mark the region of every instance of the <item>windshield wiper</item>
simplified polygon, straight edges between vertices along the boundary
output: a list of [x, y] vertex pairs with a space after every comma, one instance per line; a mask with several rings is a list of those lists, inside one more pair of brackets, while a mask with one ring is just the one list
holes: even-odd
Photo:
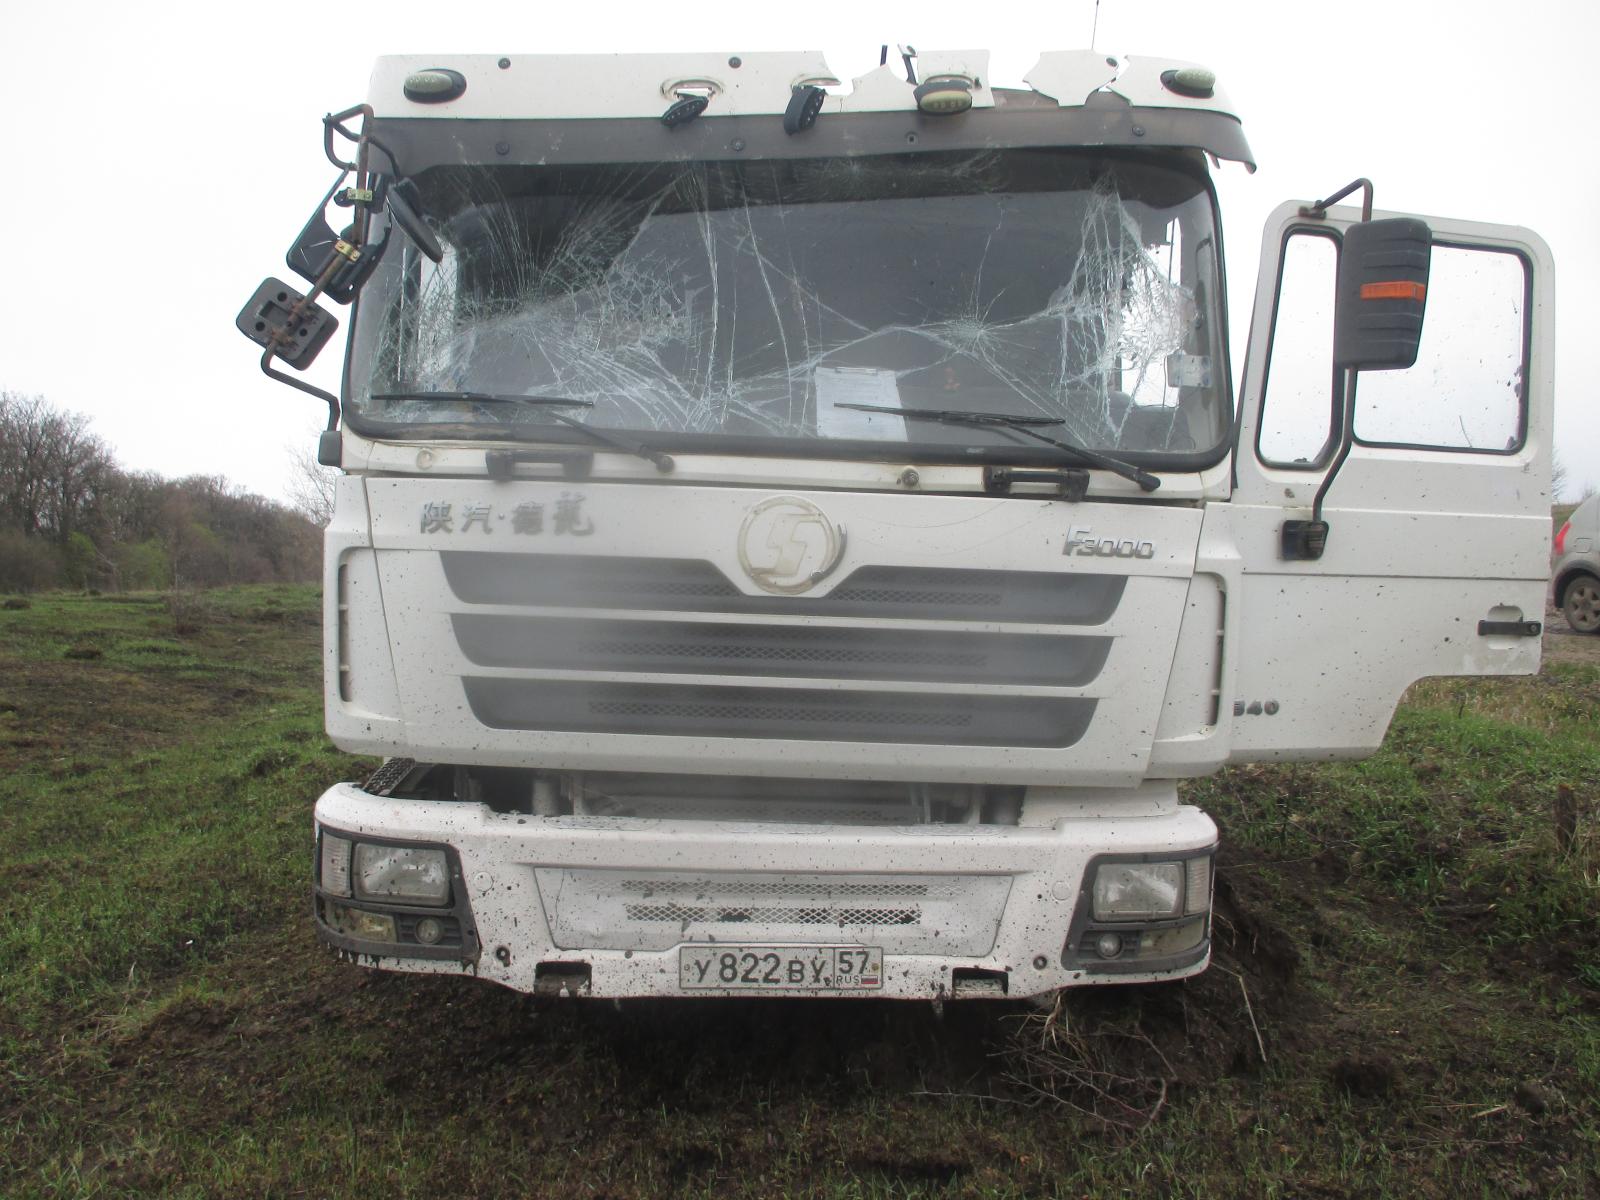
[[448, 391], [421, 390], [378, 394], [371, 394], [370, 399], [377, 401], [420, 401], [465, 402], [492, 404], [523, 404], [533, 406], [556, 406], [593, 408], [593, 401], [558, 397], [487, 393], [472, 391]]
[[882, 413], [949, 424], [971, 426], [994, 426], [1008, 429], [1037, 441], [1071, 453], [1089, 465], [1110, 471], [1134, 482], [1144, 491], [1151, 492], [1162, 486], [1159, 478], [1129, 463], [1071, 443], [1039, 433], [1033, 426], [1063, 424], [1063, 419], [1055, 418], [955, 410], [908, 408], [851, 403], [838, 403], [835, 408]]
[[669, 473], [674, 469], [675, 463], [671, 456], [640, 443], [625, 441], [568, 415], [552, 411], [549, 416], [569, 427], [577, 430], [597, 442], [617, 450], [652, 462], [660, 473]]
[[[493, 404], [517, 404], [540, 407], [572, 407], [593, 408], [594, 401], [559, 397], [488, 393], [469, 391], [441, 391], [421, 390], [371, 395], [372, 400], [454, 401]], [[676, 464], [670, 456], [639, 443], [624, 441], [563, 413], [549, 412], [549, 417], [582, 433], [594, 441], [619, 451], [651, 461], [661, 473], [671, 472]]]

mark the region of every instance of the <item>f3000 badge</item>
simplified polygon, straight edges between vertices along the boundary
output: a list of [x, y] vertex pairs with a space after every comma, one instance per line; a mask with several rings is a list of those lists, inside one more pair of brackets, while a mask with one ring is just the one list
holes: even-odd
[[1145, 560], [1154, 558], [1155, 548], [1151, 541], [1111, 537], [1096, 537], [1092, 529], [1085, 527], [1071, 527], [1063, 551], [1063, 555], [1086, 556]]

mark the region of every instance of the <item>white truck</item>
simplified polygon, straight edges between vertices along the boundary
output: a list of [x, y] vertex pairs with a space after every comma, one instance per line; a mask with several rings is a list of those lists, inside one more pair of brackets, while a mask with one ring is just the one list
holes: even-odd
[[[389, 970], [473, 974], [522, 991], [607, 997], [765, 995], [1020, 998], [1077, 985], [1179, 979], [1208, 965], [1216, 825], [1179, 796], [1179, 783], [1243, 761], [1357, 758], [1376, 751], [1401, 692], [1422, 676], [1530, 673], [1538, 668], [1550, 514], [1552, 263], [1544, 243], [1524, 229], [1371, 212], [1371, 184], [1276, 210], [1265, 231], [1248, 353], [1234, 393], [1213, 165], [1251, 161], [1241, 124], [1210, 71], [1182, 61], [1051, 51], [1015, 90], [991, 86], [986, 53], [907, 51], [845, 87], [816, 53], [386, 57], [377, 63], [368, 103], [325, 120], [327, 152], [343, 172], [288, 257], [309, 288], [268, 280], [238, 318], [270, 373], [329, 403], [322, 461], [343, 468], [326, 543], [326, 719], [338, 747], [387, 760], [366, 782], [335, 785], [316, 802], [315, 926], [354, 960]], [[338, 324], [319, 298], [354, 303], [340, 398], [275, 369], [305, 366]]]

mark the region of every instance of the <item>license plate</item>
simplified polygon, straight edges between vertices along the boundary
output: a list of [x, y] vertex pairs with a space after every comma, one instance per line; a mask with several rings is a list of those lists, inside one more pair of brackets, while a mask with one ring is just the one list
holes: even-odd
[[680, 950], [680, 986], [685, 989], [731, 990], [778, 990], [845, 991], [878, 989], [882, 986], [882, 952], [880, 948], [852, 946], [776, 946], [716, 944], [683, 946]]

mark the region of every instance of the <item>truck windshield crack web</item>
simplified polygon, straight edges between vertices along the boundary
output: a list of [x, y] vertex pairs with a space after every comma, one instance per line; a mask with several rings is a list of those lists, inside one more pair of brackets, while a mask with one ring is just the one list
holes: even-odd
[[1175, 455], [1210, 449], [1226, 431], [1225, 401], [1210, 379], [1214, 322], [1206, 315], [1211, 213], [1203, 188], [1183, 172], [1158, 166], [1032, 150], [862, 159], [564, 168], [439, 167], [420, 176], [429, 211], [438, 214], [446, 256], [437, 266], [409, 249], [384, 263], [363, 301], [353, 360], [353, 415], [402, 424], [508, 422], [507, 405], [406, 401], [399, 393], [555, 394], [592, 405], [588, 423], [605, 429], [807, 440], [909, 441], [1014, 446], [1022, 440], [1006, 429], [910, 429], [894, 408], [936, 406], [1048, 417], [1069, 441], [1092, 448]]

